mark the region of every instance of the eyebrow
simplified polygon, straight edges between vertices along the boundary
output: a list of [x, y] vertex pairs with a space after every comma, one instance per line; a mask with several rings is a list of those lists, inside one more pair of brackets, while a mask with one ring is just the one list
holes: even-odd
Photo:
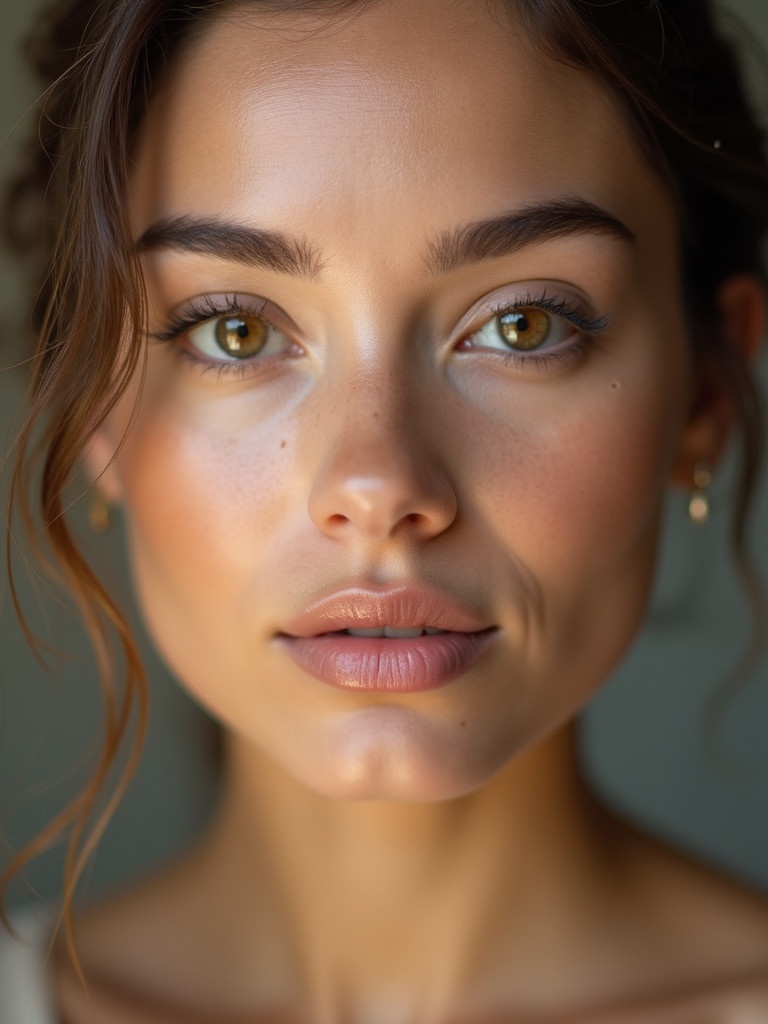
[[[564, 198], [531, 205], [510, 213], [479, 221], [442, 233], [428, 245], [425, 257], [426, 267], [435, 275], [447, 273], [466, 265], [511, 255], [531, 245], [555, 238], [587, 233], [608, 235], [627, 243], [636, 241], [636, 235], [616, 217], [592, 203], [578, 198]], [[167, 249], [196, 253], [247, 266], [271, 270], [277, 273], [312, 279], [320, 273], [323, 263], [319, 253], [307, 241], [279, 232], [218, 219], [200, 218], [187, 215], [158, 220], [142, 234], [136, 243], [138, 253]]]
[[636, 242], [636, 236], [625, 224], [602, 208], [581, 198], [567, 198], [534, 204], [508, 214], [472, 223], [440, 234], [428, 247], [425, 261], [429, 270], [435, 274], [447, 273], [469, 264], [511, 255], [536, 243], [578, 234], [601, 234], [611, 236], [626, 243]]
[[136, 244], [138, 253], [167, 249], [190, 252], [252, 267], [267, 269], [278, 273], [301, 277], [313, 278], [319, 273], [322, 265], [319, 255], [306, 241], [275, 231], [253, 227], [218, 219], [203, 219], [191, 216], [179, 216], [157, 221], [142, 234]]

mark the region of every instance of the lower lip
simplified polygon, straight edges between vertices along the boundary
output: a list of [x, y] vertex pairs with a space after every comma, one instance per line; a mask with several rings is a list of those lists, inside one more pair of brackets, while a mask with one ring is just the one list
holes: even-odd
[[448, 632], [433, 635], [425, 634], [416, 638], [361, 638], [339, 633], [331, 633], [305, 638], [282, 636], [278, 640], [293, 660], [310, 675], [331, 687], [348, 690], [397, 693], [414, 693], [442, 687], [465, 673], [483, 654], [498, 631], [494, 628], [470, 633]]

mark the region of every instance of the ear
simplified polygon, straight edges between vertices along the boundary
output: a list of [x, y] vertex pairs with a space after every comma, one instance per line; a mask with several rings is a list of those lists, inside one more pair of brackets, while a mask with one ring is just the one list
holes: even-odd
[[[706, 356], [693, 365], [695, 377], [688, 416], [682, 432], [677, 456], [671, 474], [671, 483], [689, 489], [692, 485], [695, 466], [699, 463], [706, 463], [714, 469], [722, 453], [734, 421], [734, 408], [733, 397], [716, 362]], [[725, 342], [748, 364], [753, 362], [763, 341], [766, 322], [766, 297], [762, 284], [754, 275], [741, 274], [729, 278], [719, 286], [716, 298], [720, 329]]]
[[118, 449], [111, 436], [107, 424], [102, 424], [95, 433], [81, 457], [85, 472], [98, 493], [108, 504], [115, 505], [123, 501], [123, 490], [115, 457]]

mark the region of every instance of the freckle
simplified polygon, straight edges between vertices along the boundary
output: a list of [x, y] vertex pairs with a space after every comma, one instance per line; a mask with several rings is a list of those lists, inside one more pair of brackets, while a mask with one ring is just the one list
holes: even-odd
[[379, 415], [378, 411], [374, 411], [373, 414], [373, 418], [378, 419], [380, 414]]
[[464, 728], [466, 727], [466, 723], [467, 724], [465, 720], [462, 720], [460, 724], [461, 727]]
[[619, 390], [623, 387], [621, 381], [615, 379], [611, 381], [611, 388], [614, 390]]
[[280, 448], [282, 449], [286, 447], [286, 440], [282, 439], [280, 443]]

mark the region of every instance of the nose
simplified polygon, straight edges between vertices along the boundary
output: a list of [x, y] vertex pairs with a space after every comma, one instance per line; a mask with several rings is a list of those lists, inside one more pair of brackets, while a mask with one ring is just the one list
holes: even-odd
[[449, 528], [456, 518], [458, 504], [456, 490], [428, 435], [427, 425], [429, 418], [424, 409], [417, 416], [414, 402], [410, 402], [394, 388], [370, 387], [350, 390], [322, 431], [324, 446], [310, 492], [308, 505], [310, 517], [317, 528], [328, 536], [338, 539], [358, 537], [369, 541], [383, 541], [396, 535], [425, 540], [435, 537]]

